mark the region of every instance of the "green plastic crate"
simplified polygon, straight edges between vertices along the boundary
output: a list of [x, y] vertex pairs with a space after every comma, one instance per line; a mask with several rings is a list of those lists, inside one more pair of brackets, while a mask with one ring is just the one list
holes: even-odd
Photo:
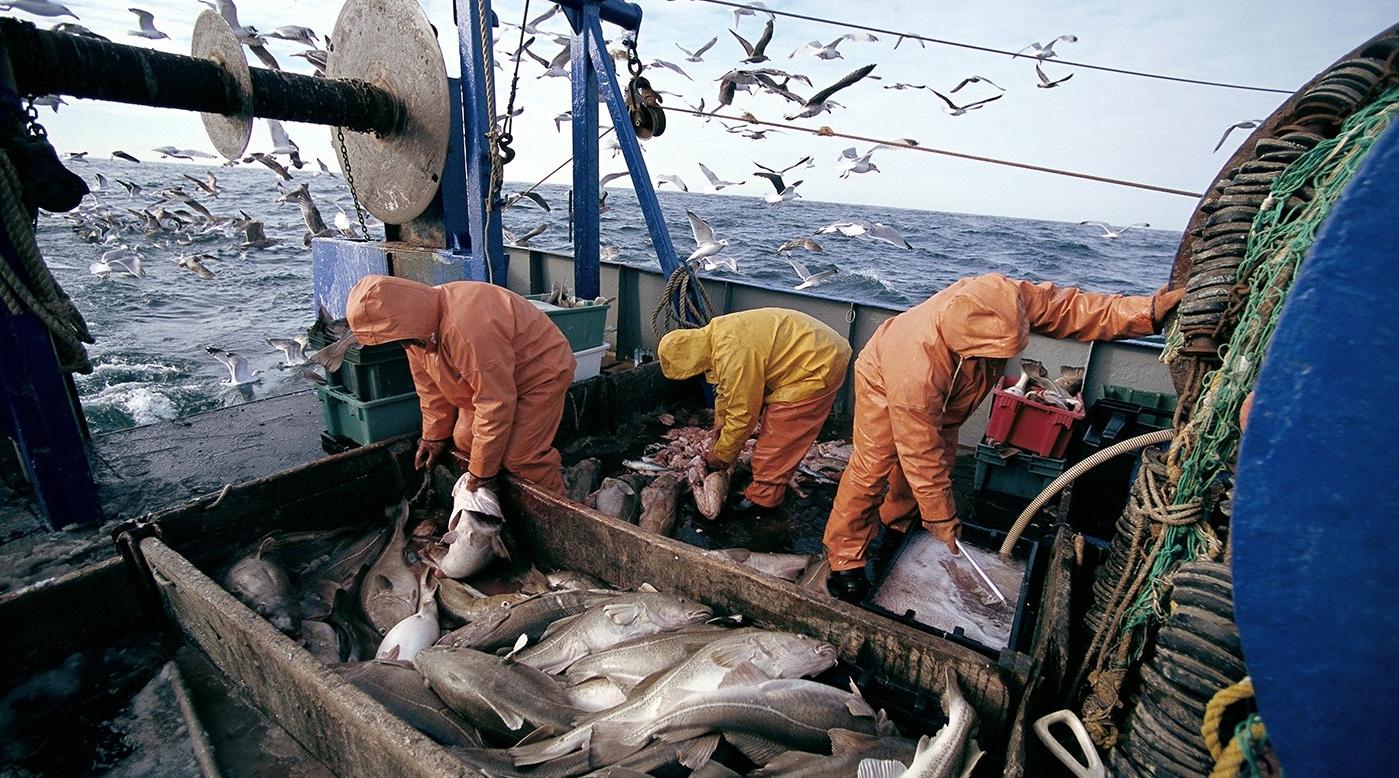
[[362, 401], [333, 388], [318, 387], [326, 430], [332, 436], [346, 438], [363, 445], [406, 434], [419, 432], [421, 426], [421, 412], [416, 392], [368, 401]]
[[609, 305], [605, 303], [585, 302], [571, 308], [565, 308], [545, 303], [546, 293], [527, 297], [536, 307], [546, 313], [568, 340], [571, 351], [577, 352], [595, 348], [604, 343], [606, 321]]
[[975, 457], [976, 468], [973, 488], [975, 492], [989, 491], [1030, 500], [1036, 497], [1056, 478], [1064, 472], [1067, 460], [1042, 457], [1023, 452], [1018, 453], [1009, 458], [1002, 458], [995, 447], [983, 443], [978, 445]]
[[[372, 346], [356, 346], [347, 350], [341, 368], [328, 376], [328, 385], [364, 402], [394, 397], [416, 391], [405, 351], [400, 343], [389, 343]], [[318, 334], [310, 334], [309, 346], [319, 349], [329, 345], [328, 340]]]
[[1176, 395], [1141, 390], [1129, 387], [1104, 384], [1102, 398], [1140, 406], [1139, 420], [1153, 427], [1163, 429], [1171, 426], [1178, 399]]

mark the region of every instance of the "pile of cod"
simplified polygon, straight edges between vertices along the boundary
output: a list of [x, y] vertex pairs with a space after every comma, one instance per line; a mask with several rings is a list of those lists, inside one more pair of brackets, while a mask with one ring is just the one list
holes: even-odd
[[[638, 775], [660, 770], [708, 776], [747, 774], [773, 776], [966, 776], [981, 754], [971, 734], [977, 719], [950, 670], [941, 697], [948, 722], [933, 738], [907, 739], [850, 684], [849, 690], [810, 679], [834, 668], [838, 657], [833, 646], [803, 635], [746, 626], [740, 614], [718, 617], [705, 605], [649, 587], [621, 592], [573, 571], [544, 574], [531, 566], [504, 582], [482, 575], [498, 559], [508, 556], [498, 502], [486, 489], [470, 493], [458, 482], [444, 529], [432, 512], [411, 510], [407, 501], [392, 510], [392, 526], [331, 533], [274, 535], [232, 565], [223, 578], [228, 590], [361, 690], [478, 770], [498, 776]], [[462, 578], [486, 588], [518, 590], [487, 596]]]

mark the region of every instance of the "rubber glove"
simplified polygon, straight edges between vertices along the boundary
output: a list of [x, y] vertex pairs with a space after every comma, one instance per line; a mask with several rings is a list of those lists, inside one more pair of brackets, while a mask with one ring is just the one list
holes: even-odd
[[957, 541], [961, 533], [961, 522], [955, 517], [943, 520], [932, 522], [924, 521], [924, 527], [937, 539], [945, 543], [953, 554], [958, 554]]
[[1163, 327], [1165, 318], [1178, 306], [1185, 294], [1185, 288], [1171, 290], [1164, 285], [1154, 295], [1152, 299], [1152, 318], [1156, 331], [1160, 331]]
[[466, 485], [468, 490], [475, 491], [481, 488], [487, 488], [494, 492], [499, 492], [499, 476], [479, 477], [468, 472], [468, 477]]
[[714, 455], [713, 450], [705, 452], [704, 456], [706, 467], [710, 472], [726, 470], [730, 464], [723, 461]]
[[432, 467], [441, 456], [447, 447], [448, 440], [431, 440], [421, 439], [414, 457], [414, 466], [416, 470], [422, 470]]

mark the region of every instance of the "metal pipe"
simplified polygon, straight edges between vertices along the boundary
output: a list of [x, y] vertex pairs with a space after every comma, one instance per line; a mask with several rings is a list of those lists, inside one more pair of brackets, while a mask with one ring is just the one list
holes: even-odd
[[[227, 115], [235, 113], [241, 101], [233, 78], [213, 61], [44, 30], [16, 19], [0, 18], [0, 39], [14, 73], [18, 94], [46, 95], [51, 94]], [[390, 135], [397, 131], [401, 120], [398, 101], [387, 92], [365, 82], [324, 79], [286, 72], [252, 68], [253, 112], [256, 117], [330, 125], [356, 131]]]

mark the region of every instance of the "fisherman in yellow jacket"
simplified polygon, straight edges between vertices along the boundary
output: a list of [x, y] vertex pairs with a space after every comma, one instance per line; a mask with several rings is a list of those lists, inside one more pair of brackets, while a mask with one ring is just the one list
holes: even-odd
[[735, 508], [741, 511], [777, 508], [784, 499], [788, 483], [821, 430], [844, 381], [851, 355], [851, 345], [834, 330], [806, 313], [780, 308], [765, 308], [714, 317], [706, 327], [669, 332], [659, 342], [658, 357], [664, 376], [678, 380], [702, 374], [715, 388], [715, 430], [718, 436], [705, 460], [709, 470], [725, 469], [732, 465], [761, 419], [761, 428], [751, 460], [753, 479]]

